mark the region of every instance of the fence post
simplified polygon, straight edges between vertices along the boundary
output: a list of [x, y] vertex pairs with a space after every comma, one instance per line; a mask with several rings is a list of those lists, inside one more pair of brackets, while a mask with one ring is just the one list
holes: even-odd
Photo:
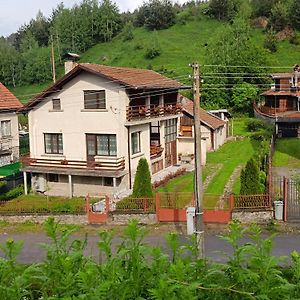
[[106, 195], [105, 198], [105, 211], [107, 214], [110, 210], [110, 199], [108, 195]]
[[232, 212], [234, 208], [234, 194], [230, 194], [229, 199], [229, 208], [230, 212]]
[[86, 198], [85, 196], [86, 206], [86, 212], [88, 215], [90, 208], [89, 194], [87, 194]]
[[159, 224], [160, 220], [159, 216], [160, 204], [160, 196], [158, 192], [156, 192], [155, 197], [155, 203], [156, 213], [157, 221]]
[[283, 198], [284, 208], [284, 212], [283, 219], [285, 223], [287, 220], [287, 214], [288, 198], [288, 181], [286, 177], [283, 177]]

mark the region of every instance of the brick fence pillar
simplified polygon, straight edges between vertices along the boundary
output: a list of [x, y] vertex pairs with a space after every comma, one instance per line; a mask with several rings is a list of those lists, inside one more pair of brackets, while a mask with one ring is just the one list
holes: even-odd
[[159, 215], [160, 205], [160, 197], [159, 193], [156, 193], [155, 196], [155, 205], [156, 211], [157, 223], [161, 222], [160, 221]]

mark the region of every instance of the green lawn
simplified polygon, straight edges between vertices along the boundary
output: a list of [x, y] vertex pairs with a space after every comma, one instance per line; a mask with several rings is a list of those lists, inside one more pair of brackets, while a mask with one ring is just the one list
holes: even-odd
[[[205, 191], [205, 193], [212, 194], [217, 194], [219, 195], [223, 193], [226, 184], [233, 171], [240, 165], [244, 165], [251, 157], [254, 153], [254, 149], [256, 144], [250, 141], [250, 139], [246, 139], [239, 141], [232, 141], [228, 142], [222, 146], [219, 150], [215, 152], [211, 152], [207, 154], [207, 166], [204, 167], [203, 172], [203, 176], [204, 180], [210, 172], [212, 166], [221, 162], [223, 163], [223, 166], [213, 179]], [[193, 183], [194, 173], [189, 173], [182, 176], [176, 178], [172, 180], [166, 185], [158, 189], [159, 192], [193, 192]], [[239, 189], [238, 185], [235, 189]]]
[[273, 167], [277, 167], [300, 168], [300, 139], [294, 138], [284, 138], [280, 139], [277, 139], [276, 142], [275, 152], [273, 158]]
[[77, 213], [84, 213], [85, 203], [84, 198], [73, 198], [71, 199], [59, 197], [48, 197], [43, 195], [33, 194], [28, 195], [23, 195], [13, 200], [1, 202], [0, 209], [0, 213], [12, 213], [16, 211], [32, 213], [32, 212], [49, 213]]

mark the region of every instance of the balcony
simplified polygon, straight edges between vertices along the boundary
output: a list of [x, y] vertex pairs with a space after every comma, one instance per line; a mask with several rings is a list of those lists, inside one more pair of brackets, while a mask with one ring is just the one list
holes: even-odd
[[254, 103], [253, 105], [254, 111], [254, 115], [259, 118], [263, 119], [273, 124], [276, 122], [285, 122], [289, 123], [300, 122], [300, 111], [298, 111], [292, 108], [287, 107], [283, 109], [281, 108], [276, 108], [263, 105], [261, 105]]
[[182, 106], [181, 103], [169, 103], [171, 104], [160, 105], [152, 104], [148, 106], [144, 105], [131, 106], [127, 106], [126, 110], [127, 120], [128, 122], [143, 120], [153, 118], [159, 118], [174, 115], [180, 114], [182, 110]]
[[164, 149], [160, 146], [162, 145], [150, 145], [150, 158], [153, 159], [157, 158], [161, 156]]
[[28, 156], [22, 156], [21, 160], [23, 167], [28, 168], [28, 167], [33, 168], [37, 167], [42, 168], [46, 168], [49, 170], [53, 169], [58, 170], [67, 170], [74, 169], [72, 170], [91, 171], [103, 171], [114, 172], [123, 171], [125, 168], [125, 158], [123, 157], [118, 158], [114, 157], [109, 157], [105, 158], [95, 157], [95, 161], [82, 161], [62, 159], [52, 158], [31, 158]]

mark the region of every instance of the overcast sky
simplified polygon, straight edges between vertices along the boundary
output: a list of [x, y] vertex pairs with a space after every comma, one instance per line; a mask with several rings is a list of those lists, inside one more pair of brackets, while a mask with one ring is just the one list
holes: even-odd
[[[66, 7], [72, 7], [76, 3], [80, 3], [80, 0], [14, 0], [0, 0], [0, 36], [7, 36], [12, 33], [17, 31], [19, 27], [25, 23], [28, 23], [31, 19], [35, 17], [38, 11], [41, 10], [45, 16], [50, 16], [52, 9], [56, 7], [60, 2], [64, 2]], [[142, 4], [144, 0], [114, 0], [122, 11], [132, 10], [136, 8]], [[180, 0], [176, 2], [184, 3], [187, 0]]]

